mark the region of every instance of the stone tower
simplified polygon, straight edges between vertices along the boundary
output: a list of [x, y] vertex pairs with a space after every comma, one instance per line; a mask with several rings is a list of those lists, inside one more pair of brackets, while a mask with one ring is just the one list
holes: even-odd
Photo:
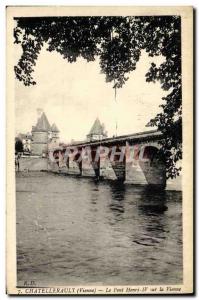
[[51, 133], [52, 131], [51, 136], [51, 141], [52, 145], [55, 144], [53, 145], [57, 144], [58, 146], [59, 142], [59, 130], [54, 122], [51, 128]]
[[38, 119], [36, 126], [33, 126], [32, 129], [32, 155], [46, 156], [48, 149], [48, 139], [49, 133], [51, 130], [51, 128], [48, 120], [44, 112], [43, 112], [41, 116]]

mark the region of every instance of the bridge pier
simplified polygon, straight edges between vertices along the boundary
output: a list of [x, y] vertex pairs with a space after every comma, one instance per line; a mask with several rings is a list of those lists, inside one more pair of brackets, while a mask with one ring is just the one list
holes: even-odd
[[81, 177], [83, 172], [82, 163], [82, 159], [79, 163], [78, 161], [77, 163], [79, 170], [79, 174]]
[[82, 176], [82, 169], [83, 171], [82, 166], [82, 148], [78, 148], [78, 152], [74, 154], [76, 155], [73, 156], [73, 161], [77, 164], [79, 171], [79, 175]]
[[120, 182], [124, 182], [126, 179], [126, 167], [124, 162], [114, 162], [113, 164], [112, 162], [112, 167], [114, 171], [118, 181]]
[[94, 171], [95, 175], [96, 178], [99, 179], [101, 174], [100, 173], [100, 158], [98, 162], [92, 162], [92, 167]]
[[100, 151], [99, 149], [95, 147], [96, 148], [91, 148], [91, 157], [90, 155], [91, 161], [91, 165], [94, 171], [95, 176], [98, 180], [99, 179], [101, 174], [100, 173]]
[[125, 146], [113, 146], [115, 147], [111, 147], [109, 155], [110, 162], [115, 174], [118, 181], [120, 182], [124, 182], [126, 179], [126, 151]]
[[128, 153], [126, 157], [126, 181], [127, 183], [136, 184], [147, 184], [147, 182], [143, 172], [140, 166], [139, 161], [139, 157], [140, 153], [141, 145], [136, 144], [132, 145], [128, 143], [127, 142], [128, 148]]
[[58, 172], [59, 168], [59, 162], [58, 164], [59, 156], [58, 152], [56, 149], [55, 151], [51, 149], [48, 153], [48, 170], [49, 170], [53, 172]]
[[165, 163], [159, 154], [159, 150], [158, 148], [151, 145], [145, 145], [141, 150], [139, 157], [139, 164], [143, 172], [147, 182], [149, 186], [154, 187], [160, 189], [164, 189], [166, 186], [166, 167]]
[[66, 158], [66, 166], [68, 170], [70, 167], [70, 163], [69, 165], [70, 161], [70, 160], [68, 156]]

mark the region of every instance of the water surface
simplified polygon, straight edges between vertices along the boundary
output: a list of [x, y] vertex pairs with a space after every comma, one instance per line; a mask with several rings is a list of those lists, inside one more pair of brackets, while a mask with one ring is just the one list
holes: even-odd
[[171, 191], [157, 192], [148, 190], [145, 186], [125, 185], [112, 181], [104, 181], [98, 182], [91, 178], [81, 178], [37, 172], [30, 173], [18, 173], [16, 180], [17, 234], [17, 273], [18, 285], [23, 285], [25, 281], [35, 280], [37, 286], [58, 285], [127, 285], [150, 284], [182, 284], [182, 196], [181, 192]]

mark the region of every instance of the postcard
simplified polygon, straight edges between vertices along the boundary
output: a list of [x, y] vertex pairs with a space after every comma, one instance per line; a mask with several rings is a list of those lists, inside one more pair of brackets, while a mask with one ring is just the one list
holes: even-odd
[[85, 295], [190, 294], [194, 293], [193, 261], [193, 8], [188, 6], [178, 7], [140, 7], [136, 6], [116, 7], [19, 6], [7, 6], [7, 13], [7, 181], [7, 275], [7, 294], [46, 295]]

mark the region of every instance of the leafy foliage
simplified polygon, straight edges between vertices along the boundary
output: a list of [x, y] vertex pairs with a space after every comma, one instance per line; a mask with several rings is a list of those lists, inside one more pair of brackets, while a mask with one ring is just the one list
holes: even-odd
[[15, 69], [16, 78], [21, 81], [27, 86], [36, 84], [32, 76], [39, 53], [44, 44], [48, 45], [47, 51], [56, 51], [62, 55], [69, 63], [75, 62], [79, 55], [88, 61], [94, 61], [97, 55], [100, 59], [100, 64], [101, 70], [106, 76], [106, 82], [114, 81], [114, 88], [121, 88], [128, 79], [128, 74], [135, 69], [141, 53], [142, 48], [146, 50], [149, 56], [154, 56], [163, 55], [166, 61], [159, 66], [153, 63], [146, 75], [146, 81], [151, 82], [159, 81], [163, 90], [168, 91], [168, 95], [163, 98], [162, 111], [149, 122], [147, 126], [156, 126], [163, 134], [161, 153], [166, 160], [167, 170], [167, 176], [172, 178], [179, 174], [180, 169], [176, 167], [176, 162], [182, 158], [182, 106], [181, 77], [181, 19], [177, 16], [160, 16], [150, 17], [146, 17], [48, 17], [26, 18], [16, 18], [17, 25], [14, 31], [15, 43], [20, 44], [23, 50], [23, 53]]
[[18, 138], [16, 138], [15, 141], [15, 153], [17, 154], [18, 153], [22, 153], [24, 151], [23, 146], [23, 145], [22, 141]]

